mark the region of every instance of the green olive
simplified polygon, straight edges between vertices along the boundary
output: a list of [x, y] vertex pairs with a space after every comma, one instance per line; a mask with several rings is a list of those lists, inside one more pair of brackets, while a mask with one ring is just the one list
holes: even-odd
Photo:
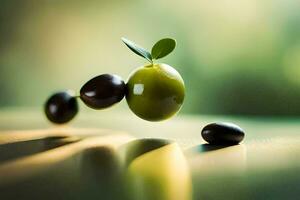
[[185, 92], [184, 82], [182, 78], [178, 72], [172, 67], [166, 64], [153, 64], [144, 66], [137, 69], [131, 74], [128, 80], [127, 85], [126, 99], [128, 104], [130, 108], [136, 115], [145, 120], [152, 121], [157, 121], [164, 120], [171, 117], [179, 111], [182, 105], [184, 100]]

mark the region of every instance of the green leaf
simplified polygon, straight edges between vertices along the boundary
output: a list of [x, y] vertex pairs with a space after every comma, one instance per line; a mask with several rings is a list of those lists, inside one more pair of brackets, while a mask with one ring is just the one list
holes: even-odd
[[143, 57], [148, 60], [148, 61], [152, 63], [152, 57], [150, 53], [146, 50], [133, 42], [123, 37], [122, 36], [122, 40], [128, 48], [132, 50], [132, 51], [138, 55]]
[[162, 58], [169, 54], [174, 50], [176, 45], [176, 41], [174, 39], [170, 38], [165, 38], [160, 40], [152, 47], [152, 49], [151, 54], [153, 59], [157, 59]]

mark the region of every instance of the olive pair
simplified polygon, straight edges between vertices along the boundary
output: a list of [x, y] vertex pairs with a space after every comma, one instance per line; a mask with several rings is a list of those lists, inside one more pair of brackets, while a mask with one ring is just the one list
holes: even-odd
[[[116, 75], [107, 74], [103, 74], [88, 81], [80, 90], [80, 97], [83, 102], [88, 106], [94, 109], [101, 109], [109, 107], [118, 102], [122, 100], [125, 94], [126, 86], [124, 82], [120, 77]], [[53, 122], [58, 124], [65, 123], [69, 121], [74, 118], [78, 111], [78, 105], [76, 97], [73, 91], [65, 91], [53, 94], [48, 100], [45, 105], [45, 112], [48, 119]]]
[[119, 76], [106, 74], [95, 77], [86, 83], [80, 90], [80, 97], [86, 105], [94, 109], [101, 109], [109, 107], [122, 100], [125, 94], [125, 96], [130, 109], [138, 116], [143, 119], [150, 121], [158, 121], [166, 119], [174, 115], [180, 109], [184, 99], [185, 93], [184, 84], [183, 80], [177, 71], [168, 65], [164, 64], [151, 64], [138, 68], [132, 72], [126, 85], [124, 82]]

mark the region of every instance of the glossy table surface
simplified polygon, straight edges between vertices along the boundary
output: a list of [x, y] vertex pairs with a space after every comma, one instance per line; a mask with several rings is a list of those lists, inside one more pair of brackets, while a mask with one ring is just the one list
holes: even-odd
[[[147, 199], [170, 199], [174, 200], [193, 199], [298, 199], [300, 194], [300, 119], [266, 118], [219, 116], [199, 116], [179, 115], [170, 120], [158, 123], [146, 122], [127, 112], [106, 111], [100, 112], [85, 112], [79, 115], [72, 123], [62, 126], [54, 126], [46, 121], [41, 111], [30, 109], [8, 109], [0, 111], [0, 195], [5, 199]], [[201, 138], [201, 130], [207, 123], [223, 121], [236, 123], [244, 129], [246, 133], [245, 139], [240, 145], [228, 146], [214, 146], [206, 144]]]

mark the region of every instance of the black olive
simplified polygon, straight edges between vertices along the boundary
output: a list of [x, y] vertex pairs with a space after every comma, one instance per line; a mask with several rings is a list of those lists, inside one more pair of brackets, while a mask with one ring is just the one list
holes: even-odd
[[207, 125], [202, 129], [202, 130], [201, 134], [204, 140], [208, 142], [210, 144], [236, 144], [240, 143], [243, 139], [245, 134], [243, 130], [238, 126], [234, 124], [230, 123], [212, 123]]
[[70, 91], [62, 91], [64, 92], [59, 92], [54, 94], [50, 96], [45, 105], [44, 110], [47, 117], [51, 122], [59, 124], [65, 123], [69, 121], [74, 118], [78, 111], [78, 106], [76, 98], [74, 95], [74, 92]]
[[116, 75], [107, 74], [103, 74], [93, 78], [83, 85], [80, 91], [80, 97], [83, 102], [88, 106], [94, 109], [103, 109], [111, 106], [121, 101], [123, 98], [125, 94], [126, 90], [126, 86], [124, 82], [120, 77]]

